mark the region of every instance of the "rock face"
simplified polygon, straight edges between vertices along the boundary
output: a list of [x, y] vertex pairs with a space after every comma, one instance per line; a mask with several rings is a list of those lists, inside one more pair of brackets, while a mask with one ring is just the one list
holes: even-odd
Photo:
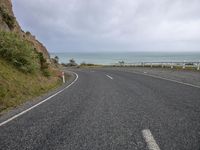
[[43, 53], [43, 55], [50, 64], [50, 56], [47, 50], [44, 45], [37, 40], [30, 32], [26, 32], [26, 33], [22, 30], [17, 21], [14, 15], [12, 8], [12, 4], [11, 0], [0, 0], [0, 31], [14, 32], [18, 34], [23, 38], [24, 38], [29, 41], [29, 42], [33, 44], [34, 48], [39, 52]]

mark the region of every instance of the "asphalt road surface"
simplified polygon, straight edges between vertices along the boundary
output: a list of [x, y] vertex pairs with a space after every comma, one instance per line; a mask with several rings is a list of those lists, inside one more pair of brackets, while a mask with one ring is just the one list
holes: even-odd
[[68, 150], [200, 150], [200, 89], [195, 87], [169, 81], [148, 76], [117, 71], [102, 70], [75, 70], [79, 77], [75, 83], [68, 88], [31, 110], [0, 126], [0, 149], [3, 150]]

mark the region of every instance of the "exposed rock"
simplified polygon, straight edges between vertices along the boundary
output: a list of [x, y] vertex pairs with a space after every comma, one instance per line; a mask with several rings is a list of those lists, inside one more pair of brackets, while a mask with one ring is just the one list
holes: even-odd
[[44, 56], [50, 64], [50, 56], [45, 46], [34, 37], [36, 36], [34, 36], [29, 32], [26, 33], [23, 33], [23, 34], [26, 38], [26, 39], [32, 43], [37, 51], [40, 52], [42, 52]]
[[2, 20], [2, 16], [0, 14], [0, 30], [6, 31], [10, 31], [10, 30], [7, 24]]
[[46, 61], [50, 63], [50, 56], [47, 50], [44, 45], [37, 40], [30, 32], [26, 32], [26, 33], [22, 30], [15, 17], [12, 8], [12, 4], [11, 0], [0, 0], [0, 30], [11, 32], [14, 32], [18, 34], [22, 37], [26, 39], [32, 43], [35, 48], [38, 52], [42, 52], [44, 57], [48, 60]]

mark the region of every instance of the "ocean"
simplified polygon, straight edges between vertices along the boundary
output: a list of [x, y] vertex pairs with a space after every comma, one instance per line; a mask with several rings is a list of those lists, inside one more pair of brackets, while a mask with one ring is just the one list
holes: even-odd
[[101, 64], [106, 65], [110, 65], [120, 62], [118, 61], [123, 61], [126, 63], [148, 62], [185, 62], [183, 61], [190, 62], [200, 62], [200, 52], [66, 52], [64, 53], [52, 53], [50, 54], [52, 58], [56, 56], [60, 57], [59, 58], [59, 62], [62, 63], [68, 63], [71, 58], [72, 60], [72, 58], [79, 64], [84, 62], [85, 63]]

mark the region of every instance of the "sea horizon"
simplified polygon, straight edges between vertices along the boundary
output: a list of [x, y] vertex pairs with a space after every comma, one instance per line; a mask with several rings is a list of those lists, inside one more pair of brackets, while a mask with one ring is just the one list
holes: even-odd
[[59, 58], [59, 62], [62, 63], [68, 63], [70, 59], [74, 59], [78, 64], [83, 63], [89, 63], [96, 64], [109, 65], [117, 63], [120, 61], [124, 61], [126, 63], [148, 62], [196, 62], [200, 62], [200, 52], [194, 52], [196, 51], [190, 52], [158, 52], [154, 51], [148, 52], [79, 52], [75, 51], [77, 52], [51, 52], [50, 54], [51, 58], [58, 56]]

